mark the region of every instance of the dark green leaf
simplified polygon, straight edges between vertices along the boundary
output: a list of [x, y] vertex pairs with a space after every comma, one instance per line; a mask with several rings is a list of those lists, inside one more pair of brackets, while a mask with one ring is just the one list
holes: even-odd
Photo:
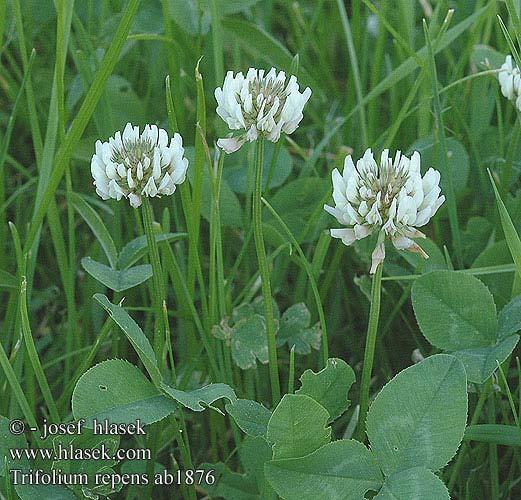
[[151, 265], [147, 264], [141, 265], [126, 269], [120, 270], [113, 269], [88, 257], [82, 259], [81, 264], [85, 271], [102, 284], [115, 291], [120, 292], [136, 286], [148, 280], [153, 274]]
[[94, 298], [105, 310], [113, 320], [122, 330], [136, 351], [140, 359], [143, 363], [152, 380], [157, 386], [162, 378], [157, 363], [157, 358], [149, 341], [141, 329], [137, 324], [122, 307], [112, 304], [107, 297], [101, 294], [95, 294]]
[[259, 436], [266, 437], [268, 423], [271, 416], [271, 411], [266, 408], [261, 404], [251, 400], [243, 399], [238, 399], [234, 402], [225, 405], [226, 410], [233, 418], [238, 426], [247, 434], [254, 437]]
[[384, 474], [389, 475], [396, 472], [420, 466], [435, 471], [445, 466], [455, 454], [463, 437], [467, 415], [467, 384], [464, 367], [455, 357], [439, 353], [400, 372], [384, 387], [374, 400], [367, 415], [367, 432], [372, 449]]
[[330, 416], [329, 421], [332, 421], [339, 417], [349, 406], [348, 392], [355, 379], [355, 375], [351, 367], [341, 359], [335, 358], [328, 359], [326, 367], [317, 373], [315, 373], [311, 370], [306, 370], [300, 378], [302, 386], [296, 393], [306, 395], [312, 398], [321, 404], [328, 412]]
[[276, 460], [267, 463], [265, 469], [266, 477], [278, 494], [286, 500], [317, 500], [317, 497], [329, 500], [361, 500], [369, 490], [376, 490], [382, 485], [382, 474], [373, 455], [363, 444], [353, 440], [340, 440], [328, 444], [309, 455], [299, 458]]
[[182, 391], [171, 387], [164, 383], [161, 383], [161, 388], [173, 399], [182, 405], [194, 411], [202, 411], [206, 409], [206, 407], [211, 407], [212, 403], [220, 399], [227, 398], [232, 404], [236, 399], [236, 395], [232, 388], [226, 384], [218, 383], [210, 384], [204, 387], [191, 391]]
[[326, 409], [313, 399], [304, 395], [286, 394], [275, 409], [268, 423], [267, 439], [273, 446], [273, 458], [279, 459], [300, 457], [309, 454], [330, 441], [331, 437], [331, 428], [327, 426], [329, 415]]
[[92, 428], [94, 418], [99, 424], [106, 419], [111, 423], [135, 423], [138, 419], [144, 424], [154, 423], [170, 415], [177, 407], [173, 400], [165, 396], [150, 382], [146, 379], [138, 368], [124, 360], [114, 359], [102, 362], [84, 373], [77, 383], [72, 396], [72, 411], [75, 419], [86, 418], [86, 428]]
[[303, 302], [292, 306], [285, 311], [281, 317], [279, 331], [277, 337], [277, 343], [279, 347], [287, 343], [289, 349], [294, 347], [297, 354], [309, 354], [312, 348], [316, 350], [320, 349], [321, 333], [319, 325], [310, 326], [311, 315], [307, 307]]
[[380, 491], [374, 500], [403, 500], [421, 497], [421, 500], [451, 500], [447, 489], [443, 482], [432, 472], [426, 468], [417, 467], [395, 473], [388, 477], [385, 481]]

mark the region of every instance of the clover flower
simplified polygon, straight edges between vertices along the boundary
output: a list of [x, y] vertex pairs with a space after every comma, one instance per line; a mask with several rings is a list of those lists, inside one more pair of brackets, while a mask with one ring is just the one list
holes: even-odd
[[342, 175], [336, 168], [332, 172], [334, 207], [325, 205], [324, 209], [348, 228], [331, 229], [331, 236], [342, 240], [345, 246], [370, 235], [375, 231], [379, 232], [378, 241], [372, 255], [371, 273], [375, 273], [377, 266], [385, 259], [385, 236], [389, 237], [396, 248], [419, 253], [427, 259], [427, 254], [412, 239], [426, 236], [416, 228], [426, 224], [445, 200], [445, 196], [440, 196], [441, 190], [439, 186], [440, 176], [439, 172], [430, 168], [422, 178], [420, 171], [420, 155], [417, 151], [409, 158], [398, 151], [394, 159], [390, 158], [388, 149], [382, 152], [379, 165], [375, 161], [371, 149], [367, 149], [365, 153], [355, 166], [350, 155], [346, 157]]
[[296, 130], [303, 117], [302, 111], [311, 94], [311, 89], [307, 88], [301, 93], [295, 76], [291, 76], [287, 83], [284, 71], [277, 72], [273, 67], [266, 75], [264, 70], [249, 68], [245, 78], [242, 72], [235, 74], [231, 70], [226, 75], [223, 87], [215, 89], [215, 97], [218, 105], [216, 110], [218, 114], [227, 124], [231, 130], [240, 130], [244, 132], [238, 136], [218, 139], [217, 145], [226, 152], [231, 153], [237, 151], [246, 141], [253, 142], [260, 136], [264, 137], [273, 142], [277, 142], [282, 132], [290, 134]]
[[91, 159], [91, 171], [96, 189], [96, 193], [104, 200], [111, 198], [119, 200], [123, 197], [127, 198], [134, 209], [141, 205], [143, 196], [151, 197], [173, 194], [176, 189], [176, 185], [181, 183], [185, 180], [188, 162], [184, 155], [181, 136], [176, 132], [168, 145], [168, 133], [154, 125], [146, 125], [140, 135], [139, 127], [127, 123], [123, 132], [118, 132], [106, 142], [96, 141], [96, 152]]
[[515, 103], [516, 107], [521, 111], [521, 72], [517, 65], [514, 65], [511, 55], [507, 55], [505, 61], [501, 67], [498, 75], [501, 91], [504, 97]]

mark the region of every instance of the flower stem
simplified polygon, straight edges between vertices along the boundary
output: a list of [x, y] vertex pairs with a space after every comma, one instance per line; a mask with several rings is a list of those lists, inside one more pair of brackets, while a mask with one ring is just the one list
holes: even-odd
[[380, 262], [373, 277], [371, 295], [371, 302], [367, 335], [361, 383], [360, 402], [360, 408], [356, 438], [358, 441], [363, 442], [365, 433], [365, 424], [369, 403], [369, 391], [373, 364], [377, 333], [380, 309], [381, 295], [381, 284], [383, 264]]
[[262, 191], [262, 177], [264, 150], [264, 140], [260, 137], [256, 143], [256, 152], [255, 179], [252, 204], [253, 204], [253, 224], [254, 236], [262, 288], [267, 333], [270, 377], [273, 403], [274, 407], [279, 402], [280, 398], [280, 386], [276, 342], [276, 333], [273, 312], [272, 294], [271, 289], [269, 268], [264, 244], [264, 240], [262, 226], [262, 207], [261, 203]]
[[158, 248], [153, 227], [153, 210], [148, 197], [143, 197], [142, 213], [144, 226], [149, 252], [149, 257], [153, 272], [152, 288], [153, 304], [155, 311], [155, 324], [153, 342], [154, 349], [160, 368], [163, 366], [164, 337], [163, 312], [163, 303], [165, 295], [163, 277]]

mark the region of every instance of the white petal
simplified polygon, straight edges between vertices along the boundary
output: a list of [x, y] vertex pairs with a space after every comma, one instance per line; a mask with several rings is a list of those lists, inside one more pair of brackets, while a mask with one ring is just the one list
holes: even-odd
[[245, 136], [240, 136], [242, 137], [222, 138], [218, 139], [217, 146], [224, 150], [225, 152], [229, 154], [239, 150], [245, 141]]

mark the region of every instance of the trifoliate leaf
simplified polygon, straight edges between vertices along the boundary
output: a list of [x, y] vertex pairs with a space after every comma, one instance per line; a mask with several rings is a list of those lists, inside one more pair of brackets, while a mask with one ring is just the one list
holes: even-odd
[[364, 498], [367, 491], [379, 489], [382, 483], [382, 474], [373, 454], [363, 444], [353, 440], [340, 440], [325, 445], [309, 455], [299, 458], [276, 460], [271, 461], [266, 464], [265, 471], [266, 476], [271, 485], [281, 497], [287, 500], [314, 500], [321, 498], [332, 500], [359, 500]]
[[443, 468], [456, 453], [464, 434], [467, 416], [467, 382], [463, 364], [453, 356], [440, 354], [431, 357], [398, 373], [380, 392], [373, 401], [367, 416], [366, 425], [372, 452], [374, 453], [383, 472], [387, 475], [419, 466], [435, 471]]
[[265, 437], [267, 432], [267, 428], [271, 415], [271, 411], [266, 408], [261, 404], [251, 400], [243, 399], [238, 399], [234, 402], [226, 405], [226, 410], [233, 418], [239, 427], [247, 434], [254, 437], [259, 436]]
[[113, 359], [99, 363], [84, 373], [77, 383], [72, 396], [72, 411], [75, 419], [85, 418], [87, 428], [92, 428], [94, 418], [99, 422], [106, 420], [111, 423], [134, 423], [139, 419], [144, 425], [157, 422], [174, 412], [177, 406], [172, 399], [162, 394], [141, 372], [137, 367], [124, 360], [118, 359]]
[[210, 384], [204, 387], [191, 391], [182, 391], [171, 387], [164, 383], [162, 383], [161, 388], [173, 399], [184, 406], [194, 411], [203, 411], [214, 402], [220, 399], [226, 398], [233, 403], [236, 399], [235, 393], [231, 387], [223, 383], [218, 383]]
[[295, 347], [295, 352], [299, 354], [309, 354], [312, 348], [318, 350], [320, 347], [321, 335], [321, 331], [318, 324], [310, 327], [311, 314], [304, 303], [300, 303], [292, 306], [285, 311], [281, 317], [279, 331], [277, 337], [277, 342], [279, 346], [287, 344], [289, 348]]
[[329, 421], [331, 422], [340, 416], [349, 406], [348, 392], [355, 379], [355, 374], [351, 367], [341, 359], [335, 358], [329, 358], [325, 368], [316, 373], [309, 369], [304, 372], [300, 378], [302, 386], [295, 393], [309, 396], [321, 404], [328, 412], [330, 416]]
[[243, 370], [255, 367], [257, 358], [263, 364], [268, 363], [268, 346], [266, 332], [266, 328], [264, 318], [257, 314], [242, 320], [233, 326], [232, 331], [231, 350], [234, 361]]
[[112, 290], [119, 292], [132, 288], [148, 280], [153, 275], [151, 265], [145, 264], [121, 270], [113, 269], [88, 257], [81, 259], [82, 268], [95, 279]]
[[313, 399], [304, 395], [286, 394], [275, 409], [268, 423], [267, 439], [273, 446], [273, 458], [277, 459], [301, 457], [314, 451], [330, 441], [331, 437], [331, 428], [327, 426], [329, 415], [326, 409]]

